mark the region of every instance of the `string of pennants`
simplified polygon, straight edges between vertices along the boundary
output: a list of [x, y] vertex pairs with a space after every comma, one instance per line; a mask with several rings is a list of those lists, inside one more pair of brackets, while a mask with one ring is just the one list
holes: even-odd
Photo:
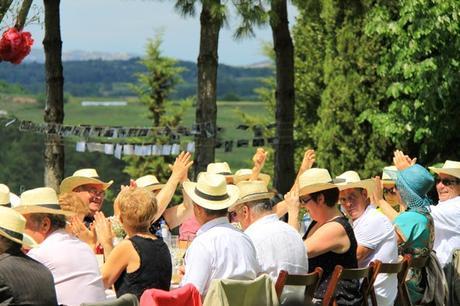
[[[50, 123], [36, 123], [29, 121], [13, 119], [4, 125], [7, 126], [15, 123], [19, 123], [19, 130], [24, 131], [42, 134], [51, 134], [58, 135], [64, 138], [77, 137], [81, 139], [76, 141], [75, 148], [76, 152], [100, 152], [106, 154], [113, 155], [117, 158], [121, 158], [122, 155], [151, 156], [156, 156], [177, 155], [181, 150], [185, 150], [189, 152], [194, 152], [196, 147], [195, 142], [191, 141], [181, 144], [181, 136], [189, 136], [202, 135], [208, 138], [217, 136], [214, 143], [215, 149], [222, 149], [226, 152], [232, 152], [234, 147], [239, 148], [252, 146], [257, 147], [268, 145], [273, 145], [278, 143], [278, 138], [272, 137], [265, 137], [263, 134], [263, 128], [271, 129], [275, 127], [275, 124], [250, 126], [245, 124], [239, 124], [235, 129], [242, 130], [246, 130], [251, 129], [254, 133], [252, 139], [222, 139], [218, 134], [224, 130], [220, 126], [213, 131], [211, 123], [193, 124], [191, 128], [181, 126], [172, 128], [168, 127], [133, 127], [78, 125], [69, 125]], [[139, 138], [147, 138], [155, 136], [169, 136], [169, 143], [165, 144], [151, 143], [147, 141], [140, 141]], [[111, 140], [104, 142], [92, 141], [88, 141], [95, 138], [107, 138]]]

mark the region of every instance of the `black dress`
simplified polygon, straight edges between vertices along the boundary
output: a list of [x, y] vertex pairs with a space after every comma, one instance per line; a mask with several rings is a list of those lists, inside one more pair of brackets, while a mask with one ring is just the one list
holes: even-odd
[[140, 257], [140, 267], [136, 271], [129, 273], [124, 270], [120, 276], [114, 284], [117, 297], [118, 297], [126, 293], [131, 293], [136, 295], [139, 300], [145, 289], [155, 288], [169, 291], [171, 281], [172, 271], [171, 256], [167, 245], [160, 239], [155, 239], [145, 238], [138, 236], [134, 236], [129, 238]]
[[[328, 283], [332, 275], [332, 273], [336, 265], [340, 265], [346, 268], [356, 268], [358, 267], [356, 255], [357, 243], [352, 227], [346, 217], [338, 217], [328, 222], [337, 222], [343, 226], [350, 241], [350, 247], [348, 251], [342, 254], [336, 253], [330, 251], [321, 255], [309, 259], [309, 272], [313, 272], [316, 267], [321, 267], [324, 271], [319, 285], [315, 293], [315, 299], [322, 300], [327, 288]], [[343, 280], [338, 283], [336, 291], [336, 300], [339, 305], [356, 305], [360, 304], [362, 297], [359, 291], [359, 280]], [[304, 241], [307, 238], [308, 234], [312, 228], [317, 222], [313, 220], [303, 238]]]

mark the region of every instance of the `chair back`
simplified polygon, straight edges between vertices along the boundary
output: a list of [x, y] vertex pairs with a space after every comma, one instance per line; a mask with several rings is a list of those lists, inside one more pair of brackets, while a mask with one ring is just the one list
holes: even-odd
[[148, 289], [144, 291], [141, 297], [140, 302], [140, 306], [200, 306], [202, 305], [200, 292], [198, 290], [193, 284], [186, 284], [185, 286], [175, 289], [168, 291], [163, 290], [159, 289]]
[[275, 306], [280, 305], [276, 294], [275, 287], [271, 278], [266, 273], [253, 280], [216, 279], [212, 280], [203, 303], [204, 306], [227, 305], [250, 306], [256, 305]]
[[338, 284], [340, 280], [346, 279], [351, 280], [362, 280], [359, 290], [362, 295], [363, 300], [362, 305], [368, 305], [368, 298], [371, 291], [373, 291], [373, 284], [376, 277], [376, 273], [374, 273], [375, 263], [371, 262], [368, 267], [363, 268], [345, 269], [340, 265], [337, 265], [334, 270], [328, 284], [325, 295], [324, 294], [322, 305], [337, 305], [335, 298], [335, 292]]
[[[375, 262], [375, 270], [376, 276], [381, 273], [388, 274], [397, 274], [398, 282], [397, 289], [396, 304], [402, 306], [410, 306], [410, 300], [407, 287], [405, 281], [408, 271], [409, 266], [411, 259], [411, 255], [407, 254], [397, 263], [383, 263], [377, 260]], [[378, 305], [374, 289], [370, 293], [372, 304], [374, 306]]]
[[118, 298], [113, 300], [104, 301], [92, 303], [82, 303], [81, 306], [139, 306], [139, 301], [135, 294], [127, 293], [125, 294], [124, 294]]
[[290, 286], [299, 286], [304, 287], [304, 305], [313, 305], [312, 301], [316, 290], [318, 286], [321, 279], [323, 273], [323, 269], [317, 266], [314, 271], [305, 275], [291, 274], [284, 270], [281, 270], [278, 276], [275, 286], [276, 293], [279, 301], [285, 285]]

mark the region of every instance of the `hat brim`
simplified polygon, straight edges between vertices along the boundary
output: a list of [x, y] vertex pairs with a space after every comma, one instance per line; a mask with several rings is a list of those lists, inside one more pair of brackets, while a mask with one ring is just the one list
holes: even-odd
[[219, 210], [228, 208], [234, 204], [238, 200], [239, 194], [239, 188], [234, 185], [226, 185], [228, 197], [226, 200], [216, 201], [210, 200], [203, 198], [195, 193], [195, 189], [197, 184], [196, 182], [184, 182], [183, 185], [184, 190], [194, 203], [204, 208], [212, 210]]
[[31, 236], [28, 235], [24, 233], [22, 234], [23, 236], [23, 240], [20, 240], [11, 236], [5, 232], [0, 229], [0, 235], [1, 235], [6, 238], [22, 245], [29, 248], [33, 248], [38, 246], [38, 245]]
[[360, 188], [365, 189], [369, 192], [373, 192], [375, 190], [376, 184], [375, 186], [376, 182], [372, 179], [365, 179], [367, 180], [362, 180], [358, 182], [342, 183], [337, 183], [336, 185], [339, 189], [340, 191], [353, 188]]
[[141, 187], [149, 191], [154, 191], [162, 189], [165, 185], [166, 184], [152, 184], [154, 185], [150, 185], [143, 187]]
[[43, 213], [48, 214], [59, 215], [72, 216], [76, 215], [76, 213], [71, 211], [67, 211], [59, 209], [54, 209], [37, 205], [19, 205], [19, 206], [12, 208], [14, 209], [18, 212], [24, 215], [25, 214]]
[[395, 180], [385, 179], [386, 180], [382, 179], [381, 181], [383, 185], [395, 185], [396, 183], [396, 181]]
[[335, 188], [337, 188], [337, 186], [335, 184], [331, 183], [318, 183], [314, 184], [305, 186], [299, 190], [299, 196], [306, 195], [304, 194], [309, 194], [317, 192], [324, 190]]
[[429, 167], [429, 170], [437, 174], [445, 174], [458, 178], [460, 178], [460, 169], [454, 168], [441, 168]]
[[265, 199], [270, 199], [276, 194], [273, 192], [262, 192], [264, 193], [251, 194], [237, 200], [229, 209], [229, 211], [230, 211], [236, 207], [237, 205], [249, 202]]
[[[235, 174], [233, 178], [233, 181], [235, 185], [240, 182], [248, 180], [251, 176], [251, 174], [237, 175]], [[267, 185], [268, 185], [271, 179], [270, 175], [262, 173], [261, 172], [258, 176], [257, 180], [260, 180], [264, 182], [266, 186]]]
[[69, 192], [71, 192], [76, 188], [83, 185], [91, 184], [102, 185], [104, 190], [108, 189], [113, 183], [113, 180], [110, 181], [106, 183], [96, 178], [83, 177], [79, 176], [71, 176], [66, 178], [61, 182], [60, 189], [60, 193]]

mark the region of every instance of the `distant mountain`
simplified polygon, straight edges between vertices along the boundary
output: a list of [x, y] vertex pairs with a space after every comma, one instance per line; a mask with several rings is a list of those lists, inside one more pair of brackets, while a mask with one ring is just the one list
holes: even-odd
[[[64, 90], [74, 96], [117, 97], [130, 96], [134, 95], [129, 85], [136, 82], [135, 73], [146, 71], [145, 67], [138, 63], [140, 58], [134, 57], [124, 60], [110, 60], [96, 59], [75, 61], [71, 60], [63, 61], [64, 75]], [[220, 100], [236, 100], [240, 99], [249, 100], [258, 99], [254, 89], [264, 86], [262, 79], [273, 75], [272, 69], [267, 67], [254, 68], [229, 66], [221, 63], [218, 67], [217, 95]], [[45, 88], [45, 71], [43, 62], [37, 60], [30, 62], [15, 65], [5, 62], [0, 62], [0, 80], [20, 86], [29, 93], [36, 94], [43, 93]], [[177, 66], [185, 68], [181, 75], [184, 81], [178, 85], [171, 99], [180, 99], [196, 95], [196, 88], [197, 68], [195, 63], [187, 61], [178, 61]], [[88, 56], [84, 52], [78, 56]]]
[[[127, 53], [119, 52], [115, 53], [103, 52], [91, 52], [79, 50], [72, 50], [74, 51], [62, 52], [62, 61], [75, 61], [98, 60], [104, 60], [108, 61], [117, 60], [127, 60], [135, 57], [139, 57], [140, 55], [132, 53]], [[33, 62], [40, 63], [44, 63], [45, 59], [44, 50], [40, 49], [34, 48], [28, 56], [24, 60], [25, 63], [29, 63]]]

